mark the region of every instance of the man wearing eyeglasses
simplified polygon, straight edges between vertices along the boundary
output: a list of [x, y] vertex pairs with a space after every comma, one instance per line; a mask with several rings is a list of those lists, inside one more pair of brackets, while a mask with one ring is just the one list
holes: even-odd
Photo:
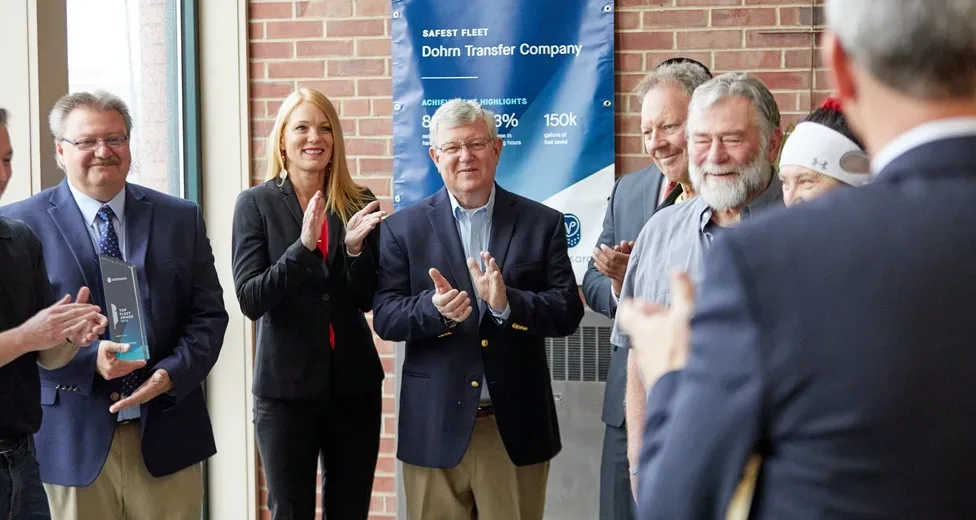
[[3, 215], [24, 221], [44, 243], [44, 263], [56, 294], [73, 293], [83, 286], [91, 287], [93, 301], [107, 308], [101, 284], [99, 257], [112, 257], [135, 265], [149, 355], [148, 361], [125, 361], [115, 356], [129, 347], [104, 337], [59, 370], [40, 370], [43, 421], [35, 437], [40, 471], [55, 520], [92, 519], [199, 518], [202, 507], [201, 462], [216, 452], [201, 384], [217, 360], [228, 320], [200, 209], [196, 204], [126, 182], [131, 163], [129, 140], [133, 124], [124, 101], [106, 92], [79, 92], [60, 98], [50, 113], [50, 123], [58, 165], [67, 173], [62, 184], [0, 210]]
[[568, 254], [563, 214], [505, 190], [495, 183], [495, 172], [502, 149], [492, 113], [475, 102], [452, 100], [437, 109], [430, 123], [430, 155], [444, 181], [446, 188], [383, 221], [380, 233], [378, 288], [374, 301], [374, 327], [380, 338], [407, 342], [401, 380], [397, 456], [403, 461], [407, 516], [410, 520], [496, 518], [542, 519], [550, 459], [560, 451], [561, 445], [543, 338], [573, 334], [582, 319], [583, 307]]

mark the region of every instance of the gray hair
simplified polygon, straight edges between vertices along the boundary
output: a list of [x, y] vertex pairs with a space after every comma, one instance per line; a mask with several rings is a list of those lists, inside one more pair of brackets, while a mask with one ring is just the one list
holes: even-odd
[[467, 101], [457, 98], [449, 101], [438, 108], [430, 120], [430, 126], [429, 130], [431, 146], [435, 148], [440, 145], [436, 136], [441, 129], [445, 130], [474, 124], [478, 121], [483, 121], [487, 126], [491, 140], [497, 139], [497, 129], [493, 112], [483, 108], [481, 104], [476, 101]]
[[[781, 117], [775, 98], [760, 79], [748, 76], [744, 73], [728, 73], [716, 77], [696, 89], [689, 105], [689, 115], [705, 110], [718, 102], [731, 97], [741, 97], [750, 101], [755, 110], [756, 122], [760, 129], [763, 144], [765, 147], [775, 130], [781, 125]], [[691, 130], [689, 126], [689, 137]]]
[[100, 90], [92, 92], [81, 92], [65, 95], [56, 102], [49, 115], [49, 121], [50, 129], [57, 142], [64, 138], [64, 123], [70, 113], [75, 110], [81, 108], [91, 109], [102, 112], [111, 111], [116, 111], [122, 116], [126, 130], [126, 135], [131, 135], [132, 119], [126, 103], [119, 96]]
[[0, 109], [0, 125], [6, 125], [8, 120], [8, 113], [5, 109], [1, 108]]
[[972, 0], [864, 0], [848, 1], [830, 0], [826, 7], [828, 25], [852, 60], [882, 83], [899, 92], [924, 99], [966, 98], [976, 95], [976, 3]]
[[650, 90], [662, 84], [670, 84], [680, 87], [686, 94], [690, 98], [698, 87], [712, 79], [710, 74], [697, 63], [689, 62], [680, 62], [660, 66], [648, 73], [639, 83], [635, 89], [635, 93], [641, 103]]

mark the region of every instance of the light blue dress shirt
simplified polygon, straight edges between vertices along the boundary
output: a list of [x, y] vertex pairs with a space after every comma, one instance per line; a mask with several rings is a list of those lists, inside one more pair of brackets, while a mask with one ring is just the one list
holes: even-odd
[[[68, 182], [69, 188], [85, 220], [85, 224], [97, 256], [100, 252], [99, 245], [99, 238], [104, 231], [108, 224], [97, 217], [97, 213], [104, 203], [92, 198], [78, 190]], [[126, 189], [123, 189], [106, 204], [114, 211], [113, 223], [119, 242], [119, 248], [123, 256], [123, 260], [127, 260], [127, 239], [125, 217], [125, 203]], [[136, 406], [119, 412], [118, 422], [140, 418], [140, 407]]]
[[[475, 258], [484, 273], [486, 267], [480, 255], [480, 251], [488, 251], [495, 198], [495, 188], [493, 187], [488, 201], [484, 206], [473, 209], [462, 208], [454, 195], [448, 192], [456, 225], [464, 252], [465, 258]], [[506, 308], [500, 312], [492, 308], [474, 293], [471, 297], [475, 299], [478, 305], [479, 315], [487, 308], [498, 323], [503, 323], [509, 316], [511, 312], [510, 305], [506, 304]], [[481, 397], [482, 402], [490, 402], [490, 396], [487, 383], [483, 378]], [[477, 284], [473, 275], [470, 280], [474, 288]]]
[[[85, 220], [86, 228], [92, 241], [96, 255], [100, 253], [99, 246], [99, 238], [108, 224], [97, 217], [97, 213], [104, 203], [92, 198], [73, 187], [69, 181], [68, 186]], [[113, 224], [119, 240], [119, 246], [124, 260], [127, 260], [127, 239], [125, 223], [125, 198], [126, 190], [124, 189], [107, 203], [114, 213]]]

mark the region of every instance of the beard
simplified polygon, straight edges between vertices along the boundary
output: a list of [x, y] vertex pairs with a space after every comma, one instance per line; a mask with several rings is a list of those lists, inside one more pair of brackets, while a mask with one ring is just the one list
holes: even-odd
[[[754, 196], [762, 192], [768, 186], [773, 174], [771, 164], [766, 158], [765, 150], [761, 150], [752, 162], [744, 165], [738, 164], [729, 164], [717, 165], [707, 162], [697, 166], [693, 161], [689, 161], [689, 174], [694, 188], [713, 210], [726, 210], [741, 207]], [[737, 174], [733, 181], [714, 177], [723, 174]]]

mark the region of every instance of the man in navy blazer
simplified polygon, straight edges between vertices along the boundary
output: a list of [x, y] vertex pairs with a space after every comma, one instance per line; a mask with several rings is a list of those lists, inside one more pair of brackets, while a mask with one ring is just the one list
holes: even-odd
[[719, 236], [712, 247], [687, 340], [692, 291], [686, 281], [674, 289], [677, 303], [669, 312], [623, 303], [617, 315], [643, 337], [671, 338], [666, 343], [637, 345], [643, 377], [655, 383], [649, 394], [639, 499], [641, 519], [698, 519], [722, 517], [748, 457], [757, 452], [763, 459], [749, 518], [790, 519], [959, 519], [976, 517], [976, 391], [976, 289], [976, 70], [975, 4], [970, 0], [876, 0], [872, 2], [829, 1], [826, 8], [831, 33], [824, 41], [824, 60], [830, 67], [842, 109], [872, 155], [876, 181], [857, 190], [839, 190], [811, 204], [757, 219]]
[[502, 148], [491, 113], [475, 102], [453, 100], [441, 106], [431, 120], [431, 155], [447, 186], [432, 196], [387, 218], [380, 227], [378, 289], [374, 301], [374, 327], [379, 336], [390, 341], [407, 341], [401, 381], [397, 456], [403, 463], [408, 519], [543, 518], [549, 460], [562, 449], [545, 350], [545, 338], [573, 334], [583, 317], [583, 307], [568, 254], [563, 216], [557, 211], [504, 190], [494, 183], [496, 165]]
[[35, 438], [42, 476], [54, 519], [121, 518], [198, 518], [203, 504], [200, 462], [217, 452], [201, 384], [217, 360], [228, 321], [200, 208], [196, 204], [126, 182], [131, 159], [128, 143], [132, 122], [123, 100], [105, 92], [81, 93], [64, 96], [53, 108], [50, 119], [59, 166], [67, 172], [65, 181], [26, 200], [1, 209], [2, 215], [24, 221], [43, 243], [45, 265], [56, 294], [75, 293], [82, 285], [91, 288], [92, 301], [105, 306], [98, 255], [114, 256], [135, 265], [149, 351], [148, 362], [116, 359], [123, 345], [104, 339], [81, 351], [68, 365], [56, 370], [40, 370], [43, 423]]

